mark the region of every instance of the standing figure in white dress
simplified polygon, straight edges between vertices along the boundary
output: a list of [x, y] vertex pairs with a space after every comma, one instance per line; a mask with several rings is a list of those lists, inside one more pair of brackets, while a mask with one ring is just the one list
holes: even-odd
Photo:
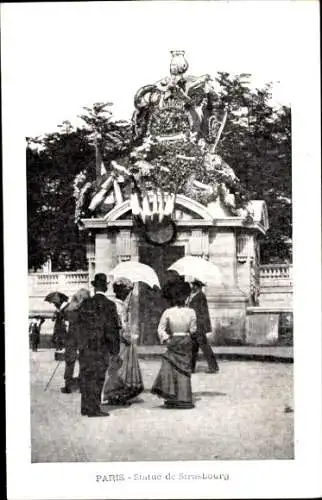
[[135, 343], [137, 337], [132, 334], [130, 324], [130, 303], [133, 286], [131, 282], [124, 278], [122, 278], [113, 283], [113, 290], [115, 294], [114, 301], [117, 309], [120, 325], [120, 351], [118, 357], [111, 359], [106, 375], [102, 393], [102, 404], [121, 405], [126, 406], [130, 404], [130, 400], [139, 395], [144, 389], [143, 381], [138, 359]]

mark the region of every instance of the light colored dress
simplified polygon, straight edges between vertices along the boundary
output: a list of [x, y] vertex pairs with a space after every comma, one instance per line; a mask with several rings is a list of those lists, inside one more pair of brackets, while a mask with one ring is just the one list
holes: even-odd
[[197, 328], [196, 313], [192, 308], [175, 306], [165, 310], [161, 317], [158, 328], [158, 333], [161, 343], [166, 343], [167, 347], [167, 351], [162, 355], [162, 362], [160, 370], [154, 383], [151, 392], [165, 399], [165, 403], [167, 407], [178, 408], [193, 408], [191, 382], [191, 365], [192, 347], [191, 334], [195, 333]]
[[127, 301], [123, 301], [116, 298], [114, 300], [117, 309], [120, 325], [120, 338], [121, 342], [118, 360], [112, 359], [106, 373], [105, 379], [102, 391], [102, 404], [123, 404], [140, 394], [144, 389], [143, 381], [141, 371], [139, 365], [135, 344], [136, 337], [131, 334], [129, 316], [129, 310]]

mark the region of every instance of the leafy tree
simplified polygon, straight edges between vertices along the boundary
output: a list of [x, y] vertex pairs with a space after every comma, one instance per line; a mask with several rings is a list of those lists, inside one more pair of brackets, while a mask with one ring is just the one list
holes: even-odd
[[[73, 179], [78, 172], [84, 169], [95, 172], [95, 153], [87, 138], [89, 132], [79, 129], [74, 129], [65, 123], [60, 132], [48, 134], [41, 140], [37, 142], [41, 149], [34, 149], [30, 140], [27, 149], [27, 187], [29, 268], [36, 269], [46, 261], [50, 255], [54, 270], [62, 270], [71, 259], [70, 270], [77, 268], [84, 267], [84, 253], [81, 249], [84, 244], [84, 235], [79, 232], [73, 221], [74, 211], [73, 188]], [[66, 259], [62, 260], [61, 254], [65, 252]]]
[[96, 147], [96, 158], [100, 160], [100, 156], [107, 163], [116, 156], [127, 153], [132, 145], [131, 126], [129, 122], [122, 120], [115, 120], [112, 113], [111, 108], [113, 104], [109, 102], [105, 103], [99, 102], [93, 104], [92, 108], [83, 107], [84, 113], [79, 116], [84, 121], [86, 130], [89, 132], [88, 139]]
[[130, 123], [114, 120], [110, 108], [112, 103], [94, 103], [93, 108], [83, 108], [84, 112], [81, 116], [84, 122], [84, 127], [74, 128], [70, 122], [65, 121], [59, 126], [60, 130], [54, 133], [47, 134], [42, 138], [27, 138], [27, 152], [28, 224], [29, 269], [37, 269], [51, 256], [53, 270], [74, 270], [86, 267], [85, 254], [86, 233], [78, 230], [74, 222], [75, 202], [73, 195], [74, 188], [73, 183], [76, 175], [85, 170], [90, 180], [95, 180], [98, 166], [98, 153], [102, 153], [103, 159], [107, 162], [112, 158], [125, 151], [130, 142]]
[[285, 261], [291, 259], [292, 251], [290, 243], [292, 235], [291, 180], [291, 109], [285, 106], [276, 109], [270, 105], [271, 91], [271, 84], [267, 84], [264, 88], [251, 90], [247, 82], [248, 75], [244, 74], [231, 78], [228, 73], [218, 73], [217, 80], [221, 87], [220, 98], [230, 107], [230, 111], [225, 130], [218, 151], [233, 169], [244, 185], [252, 199], [263, 199], [267, 202], [270, 224], [270, 228], [261, 243], [261, 259], [263, 263], [273, 260]]

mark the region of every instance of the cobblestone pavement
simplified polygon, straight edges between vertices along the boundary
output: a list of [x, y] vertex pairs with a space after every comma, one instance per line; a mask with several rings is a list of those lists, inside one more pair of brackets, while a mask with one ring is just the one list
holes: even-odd
[[197, 373], [191, 377], [196, 407], [191, 410], [167, 410], [162, 408], [163, 401], [149, 392], [160, 365], [157, 360], [144, 360], [140, 362], [146, 390], [133, 403], [131, 407], [109, 409], [111, 415], [105, 418], [91, 419], [80, 416], [80, 393], [62, 394], [59, 389], [63, 384], [64, 362], [60, 363], [53, 379], [46, 391], [45, 387], [57, 364], [52, 350], [31, 351], [31, 428], [32, 462], [82, 462], [192, 460], [293, 459], [293, 364], [247, 361], [220, 361], [220, 373], [213, 375], [205, 373], [207, 367], [203, 361], [199, 362]]

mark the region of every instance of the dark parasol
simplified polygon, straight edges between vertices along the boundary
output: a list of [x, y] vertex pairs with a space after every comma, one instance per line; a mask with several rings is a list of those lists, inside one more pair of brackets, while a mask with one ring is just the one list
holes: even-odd
[[60, 308], [63, 303], [68, 301], [68, 296], [61, 292], [56, 291], [50, 293], [45, 297], [44, 301], [54, 304], [56, 307]]

